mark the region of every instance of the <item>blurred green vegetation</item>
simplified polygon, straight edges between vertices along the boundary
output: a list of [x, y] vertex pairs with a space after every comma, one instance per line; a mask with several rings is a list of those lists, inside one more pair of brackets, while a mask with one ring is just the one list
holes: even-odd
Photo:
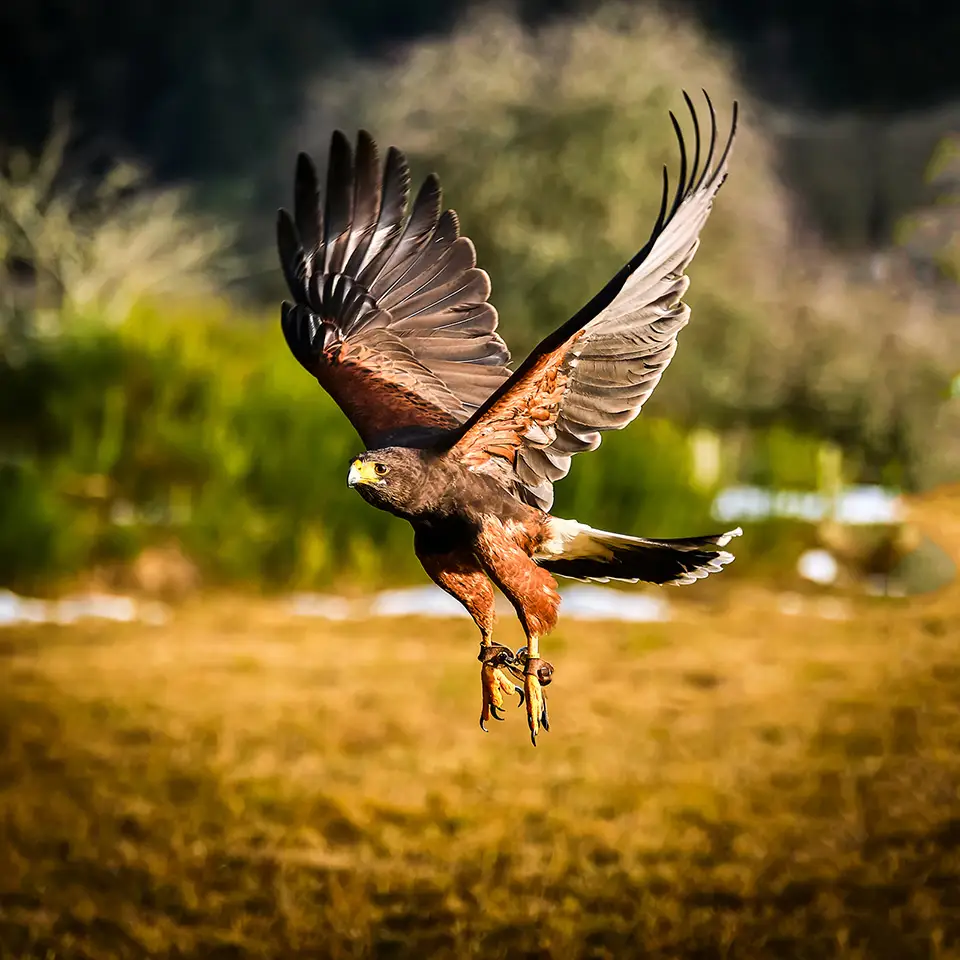
[[[407, 526], [369, 507], [344, 484], [349, 458], [363, 447], [341, 412], [293, 360], [275, 324], [258, 318], [237, 319], [226, 304], [209, 302], [176, 312], [142, 307], [120, 328], [78, 323], [67, 334], [33, 343], [27, 352], [0, 365], [0, 405], [5, 410], [0, 437], [5, 456], [0, 469], [0, 580], [28, 581], [131, 558], [143, 546], [175, 536], [211, 578], [303, 586], [407, 579], [416, 569]], [[605, 444], [603, 456], [584, 458], [561, 488], [558, 509], [572, 510], [596, 523], [656, 533], [692, 531], [706, 523], [711, 491], [694, 489], [690, 481], [690, 446], [684, 431], [664, 420], [649, 418]]]
[[[823, 483], [823, 451], [842, 451], [842, 478], [923, 487], [960, 468], [959, 409], [948, 388], [960, 365], [960, 327], [919, 284], [857, 279], [848, 262], [798, 230], [793, 200], [779, 180], [761, 109], [741, 89], [728, 58], [691, 25], [649, 10], [614, 8], [587, 19], [558, 21], [534, 32], [503, 12], [480, 13], [451, 32], [411, 44], [388, 61], [340, 59], [315, 78], [299, 127], [273, 151], [287, 183], [295, 148], [308, 147], [323, 162], [330, 128], [363, 126], [409, 153], [416, 176], [434, 168], [493, 282], [493, 298], [515, 360], [589, 298], [644, 240], [658, 204], [662, 163], [677, 164], [667, 110], [673, 107], [690, 133], [679, 90], [708, 88], [725, 127], [734, 97], [745, 107], [732, 167], [690, 272], [693, 318], [667, 375], [637, 422], [576, 462], [557, 490], [556, 511], [602, 527], [654, 536], [684, 536], [714, 530], [708, 509], [718, 486], [735, 481], [814, 489]], [[366, 506], [343, 483], [348, 461], [361, 445], [343, 415], [289, 355], [276, 320], [281, 284], [268, 223], [258, 235], [270, 282], [249, 273], [238, 286], [234, 222], [212, 223], [196, 215], [185, 192], [157, 189], [139, 170], [120, 163], [79, 178], [64, 164], [65, 131], [57, 126], [38, 159], [16, 152], [0, 172], [0, 582], [39, 585], [97, 566], [128, 562], [147, 545], [177, 540], [210, 581], [349, 588], [419, 576], [407, 526]], [[783, 523], [756, 532], [749, 552], [754, 564], [776, 559], [803, 533]]]
[[142, 307], [120, 329], [81, 324], [60, 337], [37, 343], [0, 377], [3, 407], [11, 412], [4, 420], [4, 483], [16, 496], [4, 498], [0, 526], [6, 537], [36, 545], [28, 558], [5, 543], [8, 568], [4, 573], [65, 573], [105, 561], [124, 559], [152, 539], [175, 536], [210, 573], [230, 579], [312, 581], [334, 577], [343, 566], [364, 572], [376, 538], [389, 555], [400, 555], [396, 529], [388, 529], [384, 517], [369, 510], [355, 526], [357, 509], [339, 475], [356, 443], [340, 413], [294, 365], [274, 325], [233, 320], [226, 307], [211, 302], [176, 315]]
[[[342, 413], [290, 355], [272, 317], [238, 317], [227, 301], [205, 301], [178, 307], [141, 306], [120, 326], [78, 321], [57, 337], [39, 338], [0, 362], [0, 450], [0, 583], [36, 587], [98, 566], [129, 562], [145, 547], [176, 540], [211, 582], [356, 589], [423, 576], [411, 552], [408, 526], [368, 506], [345, 486], [346, 465], [362, 445]], [[719, 528], [708, 512], [718, 486], [735, 480], [806, 489], [817, 489], [823, 440], [781, 427], [721, 436], [707, 430], [692, 432], [664, 418], [643, 415], [626, 431], [608, 435], [597, 453], [577, 459], [569, 477], [557, 486], [556, 512], [606, 528], [658, 536], [690, 535]], [[789, 545], [807, 537], [797, 524], [782, 522], [753, 532], [749, 570], [792, 554]]]
[[834, 442], [876, 468], [899, 461], [907, 485], [922, 485], [960, 472], [955, 426], [940, 417], [951, 379], [960, 367], [960, 325], [934, 290], [914, 279], [863, 277], [857, 259], [833, 250], [803, 227], [803, 214], [779, 177], [776, 144], [765, 107], [744, 90], [728, 56], [691, 23], [651, 9], [614, 6], [587, 18], [558, 21], [533, 32], [504, 12], [480, 11], [449, 33], [409, 44], [388, 61], [356, 58], [319, 75], [295, 142], [323, 160], [330, 128], [368, 127], [382, 143], [402, 144], [419, 176], [434, 168], [493, 282], [494, 295], [511, 347], [519, 355], [588, 300], [644, 241], [659, 204], [663, 164], [675, 178], [679, 156], [667, 112], [673, 109], [692, 144], [692, 124], [679, 91], [691, 91], [703, 124], [708, 116], [699, 88], [709, 91], [723, 132], [734, 98], [741, 104], [741, 121], [729, 171], [690, 271], [693, 318], [670, 369], [643, 412], [691, 426], [703, 425], [726, 433], [745, 425], [762, 430], [777, 424]]

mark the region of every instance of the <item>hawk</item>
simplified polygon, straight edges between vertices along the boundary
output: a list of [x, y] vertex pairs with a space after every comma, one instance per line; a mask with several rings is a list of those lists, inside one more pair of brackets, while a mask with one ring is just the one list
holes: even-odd
[[[340, 130], [332, 135], [324, 196], [313, 161], [300, 153], [295, 171], [293, 216], [281, 209], [276, 230], [280, 261], [293, 301], [282, 303], [281, 328], [293, 355], [333, 398], [355, 427], [366, 449], [350, 463], [346, 482], [369, 503], [411, 523], [415, 552], [427, 574], [465, 607], [479, 628], [483, 731], [490, 716], [500, 720], [505, 696], [517, 693], [526, 710], [532, 743], [549, 724], [545, 695], [554, 667], [540, 656], [540, 640], [556, 625], [560, 601], [555, 576], [586, 580], [688, 584], [719, 570], [734, 557], [722, 549], [741, 529], [704, 537], [657, 540], [611, 533], [552, 515], [553, 485], [568, 473], [573, 455], [598, 448], [602, 431], [622, 429], [637, 416], [675, 353], [678, 333], [689, 321], [687, 269], [725, 174], [738, 120], [735, 101], [726, 145], [718, 149], [716, 112], [704, 91], [711, 125], [705, 150], [695, 107], [684, 92], [695, 132], [692, 162], [677, 118], [670, 113], [680, 152], [679, 179], [672, 196], [665, 167], [660, 211], [647, 242], [585, 306], [541, 342], [514, 371], [498, 326], [488, 274], [476, 266], [476, 250], [451, 209], [442, 210], [438, 177], [427, 176], [407, 213], [411, 179], [403, 153], [391, 147], [381, 168], [374, 139], [361, 130], [354, 149]], [[496, 585], [509, 598], [523, 628], [527, 643], [515, 652], [493, 641]]]

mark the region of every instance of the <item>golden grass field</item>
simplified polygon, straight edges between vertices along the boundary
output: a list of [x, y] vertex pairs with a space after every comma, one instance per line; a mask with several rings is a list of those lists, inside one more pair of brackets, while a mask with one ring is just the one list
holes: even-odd
[[[924, 958], [960, 956], [960, 588], [909, 601], [856, 601], [849, 621], [780, 614], [774, 593], [721, 578], [672, 594], [679, 613], [670, 624], [630, 626], [563, 623], [543, 649], [558, 669], [550, 694], [552, 729], [533, 750], [520, 709], [485, 736], [478, 730], [479, 682], [473, 626], [463, 622], [405, 620], [333, 625], [288, 618], [278, 602], [213, 596], [178, 608], [169, 624], [14, 628], [0, 633], [0, 952], [3, 958], [482, 957], [805, 957]], [[960, 498], [954, 493], [920, 503], [915, 515], [959, 556]], [[519, 645], [517, 624], [503, 621], [498, 639]]]

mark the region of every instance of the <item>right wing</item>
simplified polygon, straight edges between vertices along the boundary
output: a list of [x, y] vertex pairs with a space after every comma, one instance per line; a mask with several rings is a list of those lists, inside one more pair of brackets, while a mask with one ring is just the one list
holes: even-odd
[[322, 207], [316, 169], [306, 153], [299, 156], [296, 170], [294, 216], [280, 210], [276, 235], [281, 263], [294, 303], [282, 303], [282, 328], [293, 355], [320, 383], [344, 411], [368, 447], [454, 427], [465, 421], [510, 374], [508, 349], [496, 331], [498, 315], [488, 300], [491, 286], [486, 272], [477, 268], [473, 242], [459, 235], [459, 223], [454, 210], [441, 211], [441, 192], [437, 177], [430, 175], [423, 184], [406, 219], [410, 177], [404, 156], [391, 147], [381, 176], [375, 142], [364, 130], [359, 133], [355, 155], [341, 131], [332, 136], [325, 201]]
[[549, 511], [553, 500], [552, 484], [567, 474], [573, 454], [597, 448], [602, 431], [621, 429], [637, 416], [675, 353], [677, 332], [688, 322], [690, 309], [681, 299], [690, 282], [684, 272], [698, 248], [700, 233], [726, 175], [728, 157], [736, 133], [737, 107], [735, 102], [730, 133], [719, 159], [714, 160], [717, 140], [716, 114], [707, 96], [711, 125], [710, 141], [702, 171], [700, 128], [692, 102], [684, 93], [694, 124], [695, 142], [693, 162], [689, 169], [682, 130], [670, 113], [681, 151], [680, 179], [670, 209], [666, 169], [660, 214], [647, 243], [583, 309], [537, 346], [509, 381], [501, 386], [465, 424], [444, 441], [449, 456], [470, 469], [491, 475], [529, 504]]

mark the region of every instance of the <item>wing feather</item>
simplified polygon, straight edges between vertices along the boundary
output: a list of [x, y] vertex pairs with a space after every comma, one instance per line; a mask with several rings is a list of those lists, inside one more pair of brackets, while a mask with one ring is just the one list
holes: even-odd
[[699, 236], [725, 177], [737, 124], [737, 103], [733, 105], [731, 129], [722, 152], [717, 157], [717, 117], [712, 103], [704, 91], [710, 119], [710, 137], [703, 162], [700, 124], [691, 97], [683, 95], [693, 121], [694, 149], [690, 164], [681, 125], [670, 113], [680, 152], [678, 185], [671, 199], [666, 168], [664, 172], [660, 211], [647, 243], [576, 316], [542, 341], [509, 380], [500, 387], [447, 441], [447, 453], [469, 468], [495, 476], [525, 501], [546, 510], [553, 504], [552, 484], [568, 472], [572, 455], [597, 448], [603, 431], [621, 429], [638, 415], [675, 353], [678, 333], [689, 320], [689, 308], [682, 299], [690, 284], [685, 271], [698, 249]]
[[[379, 166], [377, 147], [371, 136], [365, 131], [359, 131], [355, 159], [353, 214], [353, 222], [347, 246], [346, 265], [357, 264], [357, 269], [364, 259], [372, 241], [381, 205]], [[344, 272], [352, 276], [357, 270], [351, 271], [345, 264]]]
[[299, 254], [305, 259], [312, 260], [320, 254], [320, 246], [323, 229], [318, 176], [312, 160], [304, 153], [298, 157], [295, 185], [294, 209], [295, 215], [295, 233], [299, 238], [299, 245], [303, 247]]
[[330, 277], [340, 273], [345, 262], [353, 225], [354, 191], [354, 174], [353, 153], [348, 140], [341, 131], [335, 131], [332, 138], [328, 168], [323, 222], [324, 270]]
[[476, 248], [461, 234], [455, 212], [441, 210], [440, 182], [433, 174], [425, 179], [407, 215], [410, 186], [409, 170], [402, 152], [390, 147], [381, 173], [376, 144], [367, 132], [359, 132], [355, 151], [341, 131], [332, 135], [323, 198], [316, 169], [309, 157], [301, 153], [296, 166], [293, 216], [281, 209], [277, 223], [277, 244], [283, 273], [294, 302], [282, 304], [281, 325], [294, 357], [332, 394], [369, 447], [408, 432], [425, 435], [421, 427], [451, 429], [465, 421], [509, 375], [509, 352], [496, 331], [499, 317], [489, 301], [490, 283], [487, 274], [476, 267]]

